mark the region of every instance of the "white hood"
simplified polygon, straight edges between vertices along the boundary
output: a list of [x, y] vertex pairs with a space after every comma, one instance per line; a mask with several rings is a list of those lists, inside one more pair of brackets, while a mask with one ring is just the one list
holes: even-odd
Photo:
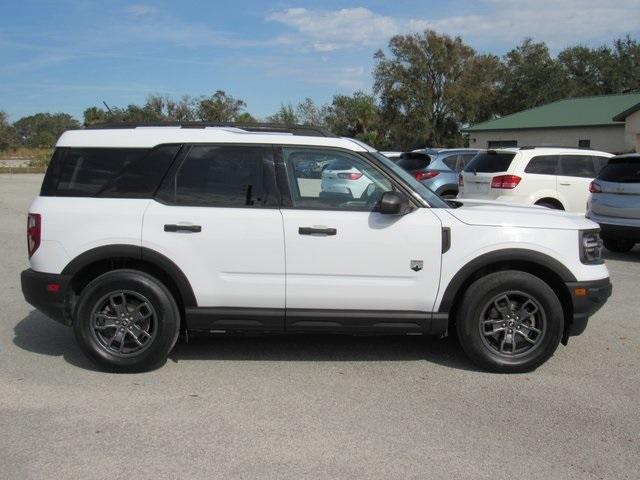
[[570, 213], [539, 206], [531, 206], [486, 200], [466, 199], [455, 199], [454, 201], [464, 204], [460, 207], [446, 210], [452, 215], [462, 222], [469, 225], [504, 226], [531, 228], [572, 230], [594, 229], [599, 228], [597, 224], [587, 219], [583, 215]]

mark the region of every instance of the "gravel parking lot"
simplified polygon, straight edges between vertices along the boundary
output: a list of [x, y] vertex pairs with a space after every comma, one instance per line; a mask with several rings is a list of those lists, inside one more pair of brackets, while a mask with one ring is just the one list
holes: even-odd
[[153, 372], [129, 376], [96, 372], [76, 346], [71, 330], [44, 317], [22, 300], [18, 273], [26, 267], [25, 225], [28, 205], [39, 189], [42, 175], [0, 175], [0, 300], [0, 477], [10, 479], [45, 478], [347, 478], [540, 478], [637, 478], [640, 470], [640, 318], [640, 247], [625, 255], [607, 255], [615, 292], [611, 300], [592, 320], [584, 335], [574, 338], [547, 363], [531, 374], [499, 375], [476, 371], [452, 339], [442, 340], [413, 337], [357, 337], [301, 336], [196, 339], [187, 344], [179, 343], [165, 366]]

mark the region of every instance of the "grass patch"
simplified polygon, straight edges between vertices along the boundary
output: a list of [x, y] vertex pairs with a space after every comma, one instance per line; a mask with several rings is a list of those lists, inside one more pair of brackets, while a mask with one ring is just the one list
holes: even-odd
[[[29, 167], [46, 167], [50, 160], [53, 152], [53, 148], [35, 148], [19, 147], [17, 148], [11, 148], [0, 151], [0, 160], [23, 159], [27, 159], [29, 162]], [[17, 170], [19, 167], [0, 167], [0, 169], [10, 169]]]

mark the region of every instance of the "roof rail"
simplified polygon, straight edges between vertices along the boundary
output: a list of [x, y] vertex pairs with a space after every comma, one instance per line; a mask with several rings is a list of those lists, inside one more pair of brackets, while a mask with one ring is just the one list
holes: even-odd
[[539, 148], [562, 148], [571, 149], [588, 150], [592, 150], [592, 148], [588, 147], [573, 146], [561, 145], [540, 145], [536, 146], [525, 146], [519, 147], [519, 150], [529, 150]]
[[85, 129], [132, 129], [140, 127], [176, 127], [198, 129], [196, 128], [217, 127], [238, 128], [250, 132], [281, 133], [289, 133], [293, 135], [302, 136], [334, 137], [338, 136], [325, 129], [309, 125], [296, 125], [269, 123], [247, 123], [225, 122], [193, 122], [166, 121], [162, 122], [121, 122], [97, 124], [85, 127]]

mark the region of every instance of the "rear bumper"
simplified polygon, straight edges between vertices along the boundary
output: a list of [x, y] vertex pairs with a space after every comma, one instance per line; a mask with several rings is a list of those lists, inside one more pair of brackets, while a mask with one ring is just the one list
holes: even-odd
[[573, 308], [573, 316], [572, 321], [569, 325], [566, 333], [566, 337], [580, 335], [586, 328], [589, 317], [596, 313], [606, 302], [612, 293], [612, 285], [609, 278], [605, 278], [596, 281], [576, 282], [568, 282], [566, 284], [571, 296]]
[[70, 277], [64, 275], [43, 273], [28, 269], [21, 272], [21, 282], [22, 290], [25, 300], [34, 307], [49, 317], [57, 321], [66, 325], [71, 325], [71, 318], [66, 309], [66, 304], [65, 297], [70, 279]]

